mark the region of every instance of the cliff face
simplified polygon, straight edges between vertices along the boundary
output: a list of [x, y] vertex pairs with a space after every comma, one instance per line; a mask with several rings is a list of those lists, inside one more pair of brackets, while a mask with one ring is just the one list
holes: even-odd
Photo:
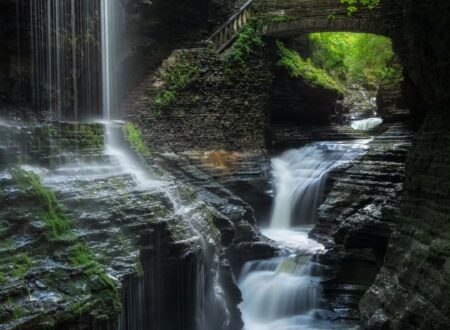
[[29, 56], [30, 51], [29, 32], [29, 22], [26, 7], [21, 1], [6, 0], [0, 4], [0, 19], [2, 23], [0, 29], [0, 40], [2, 44], [0, 52], [0, 111], [6, 107], [13, 107], [28, 106], [31, 98], [31, 64]]
[[448, 1], [436, 1], [429, 3], [411, 0], [406, 0], [394, 4], [402, 9], [403, 16], [401, 29], [393, 31], [393, 42], [405, 68], [407, 87], [404, 92], [416, 119], [425, 117], [424, 123], [415, 138], [406, 163], [406, 173], [405, 190], [400, 214], [392, 219], [398, 226], [391, 237], [384, 264], [374, 284], [365, 295], [359, 306], [367, 328], [376, 329], [390, 328], [395, 329], [448, 329], [450, 311], [448, 301], [450, 294], [450, 257], [449, 253], [450, 231], [450, 204], [449, 185], [450, 181], [449, 138], [450, 123], [449, 84], [449, 35], [445, 32], [450, 29]]
[[447, 110], [439, 113], [431, 113], [415, 138], [413, 146], [407, 160], [405, 191], [399, 215], [391, 216], [391, 219], [395, 224], [382, 269], [377, 276], [375, 283], [364, 296], [360, 304], [360, 309], [367, 329], [380, 329], [384, 328], [399, 329], [411, 328], [418, 329], [446, 329], [450, 323], [450, 306], [448, 300], [450, 292], [450, 255], [449, 251], [450, 233], [450, 209], [449, 182], [450, 164], [447, 156], [450, 152], [449, 143], [449, 114]]
[[[225, 71], [224, 64], [216, 52], [205, 47], [192, 49], [174, 51], [148, 83], [147, 88], [134, 105], [138, 123], [142, 127], [145, 139], [154, 150], [162, 151], [169, 150], [177, 151], [200, 150], [228, 150], [226, 151], [261, 149], [265, 148], [265, 140], [268, 118], [268, 107], [272, 77], [270, 69], [271, 63], [267, 61], [264, 50], [255, 54], [246, 65], [245, 71], [230, 77]], [[180, 85], [173, 78], [179, 75], [183, 76], [184, 82]]]

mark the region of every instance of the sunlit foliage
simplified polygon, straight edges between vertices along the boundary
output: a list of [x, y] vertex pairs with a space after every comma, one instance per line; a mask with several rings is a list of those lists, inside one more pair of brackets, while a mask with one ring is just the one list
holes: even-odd
[[316, 33], [308, 35], [313, 45], [312, 61], [318, 66], [324, 69], [332, 76], [347, 84], [358, 84], [377, 87], [380, 83], [401, 79], [402, 73], [400, 65], [394, 60], [395, 56], [390, 38], [370, 34], [354, 33]]
[[341, 93], [344, 91], [344, 87], [335, 79], [324, 70], [315, 65], [310, 59], [304, 59], [294, 50], [289, 49], [281, 42], [277, 40], [277, 46], [280, 57], [278, 64], [286, 68], [292, 77], [302, 77], [307, 84], [313, 87], [321, 87]]

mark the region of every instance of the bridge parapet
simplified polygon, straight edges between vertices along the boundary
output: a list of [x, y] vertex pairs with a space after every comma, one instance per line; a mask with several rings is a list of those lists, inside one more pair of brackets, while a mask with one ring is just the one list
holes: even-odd
[[348, 14], [347, 7], [338, 0], [254, 0], [252, 6], [255, 17], [265, 21], [260, 30], [261, 34], [269, 36], [282, 37], [286, 37], [315, 32], [361, 32], [379, 34], [386, 34], [390, 24], [388, 15], [383, 11], [382, 5], [370, 10], [364, 7], [359, 8], [356, 12], [351, 15]]
[[208, 39], [221, 52], [231, 45], [242, 29], [253, 19], [259, 22], [258, 31], [261, 35], [275, 37], [288, 37], [317, 32], [355, 32], [370, 33], [389, 36], [391, 30], [395, 28], [398, 14], [383, 7], [383, 1], [380, 6], [372, 9], [360, 6], [357, 11], [349, 15], [346, 4], [341, 4], [339, 0], [248, 0], [239, 10]]

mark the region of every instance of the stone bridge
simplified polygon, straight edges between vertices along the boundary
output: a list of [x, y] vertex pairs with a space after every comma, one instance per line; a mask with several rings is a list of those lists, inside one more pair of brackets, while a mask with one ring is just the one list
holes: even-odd
[[242, 28], [252, 19], [259, 19], [262, 23], [259, 29], [261, 35], [276, 37], [288, 37], [315, 32], [357, 32], [370, 33], [389, 36], [397, 28], [397, 24], [401, 21], [401, 13], [391, 1], [381, 1], [380, 5], [372, 9], [360, 5], [355, 13], [349, 15], [346, 4], [341, 4], [339, 0], [248, 0], [235, 15], [234, 15], [210, 37], [220, 51], [224, 50], [234, 39]]
[[339, 0], [254, 0], [252, 4], [254, 16], [258, 18], [266, 18], [268, 22], [262, 28], [261, 33], [265, 35], [276, 36], [289, 36], [315, 32], [361, 32], [379, 34], [388, 34], [389, 30], [392, 26], [393, 17], [386, 15], [387, 11], [381, 6], [371, 9], [364, 7], [359, 7], [357, 11], [351, 15], [348, 14], [347, 5], [341, 4]]

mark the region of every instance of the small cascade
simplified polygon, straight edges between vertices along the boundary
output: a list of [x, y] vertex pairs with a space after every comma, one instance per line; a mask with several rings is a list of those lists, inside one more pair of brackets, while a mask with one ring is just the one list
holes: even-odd
[[383, 123], [383, 118], [374, 117], [373, 118], [369, 118], [360, 120], [352, 120], [351, 125], [352, 129], [357, 130], [361, 130], [366, 131], [371, 130], [380, 125]]
[[362, 140], [351, 143], [328, 142], [314, 143], [302, 148], [288, 151], [272, 161], [274, 184], [276, 193], [270, 227], [262, 230], [263, 234], [279, 243], [281, 252], [279, 257], [268, 260], [246, 262], [240, 276], [239, 284], [243, 297], [243, 302], [240, 306], [242, 311], [246, 330], [329, 329], [346, 328], [340, 325], [331, 323], [334, 314], [323, 306], [321, 282], [327, 278], [327, 269], [318, 262], [318, 256], [325, 251], [323, 245], [309, 238], [308, 234], [317, 220], [317, 211], [322, 201], [327, 174], [336, 167], [351, 162], [364, 153], [370, 140]]
[[287, 151], [280, 156], [272, 160], [272, 164], [276, 193], [270, 227], [275, 229], [286, 229], [297, 224], [315, 224], [317, 216], [316, 212], [322, 200], [324, 187], [328, 172], [334, 168], [345, 163], [353, 160], [364, 150], [366, 141], [358, 141], [355, 143], [332, 143], [326, 142], [314, 143], [303, 148]]

